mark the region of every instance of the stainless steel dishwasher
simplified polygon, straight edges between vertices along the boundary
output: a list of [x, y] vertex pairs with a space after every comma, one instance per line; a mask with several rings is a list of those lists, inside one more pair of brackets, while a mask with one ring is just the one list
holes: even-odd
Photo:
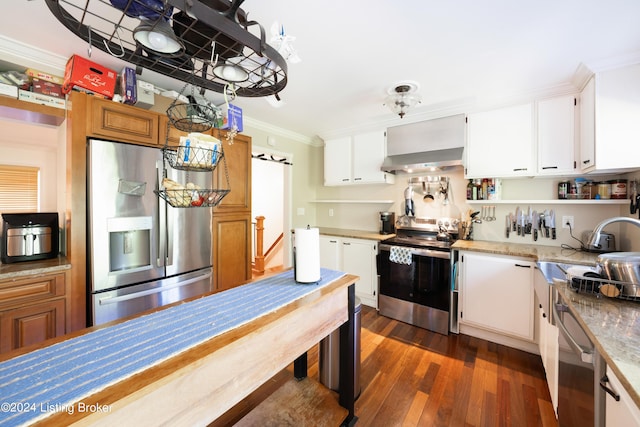
[[553, 289], [553, 320], [559, 330], [558, 408], [558, 426], [563, 427], [603, 427], [605, 422], [605, 397], [599, 386], [600, 379], [605, 374], [606, 366], [603, 359], [580, 324], [571, 312], [560, 293], [557, 289]]

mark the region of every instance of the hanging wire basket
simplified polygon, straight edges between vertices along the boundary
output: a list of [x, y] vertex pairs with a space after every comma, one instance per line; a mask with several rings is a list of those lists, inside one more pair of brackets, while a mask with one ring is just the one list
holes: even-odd
[[168, 189], [154, 191], [156, 194], [167, 202], [171, 206], [175, 208], [209, 207], [216, 207], [230, 191], [229, 189], [200, 189], [196, 190], [184, 189]]
[[214, 171], [224, 156], [224, 151], [217, 149], [209, 149], [192, 146], [181, 145], [173, 149], [164, 148], [163, 153], [165, 159], [173, 169], [189, 171], [201, 172]]
[[[222, 112], [201, 96], [202, 102], [197, 101], [193, 84], [189, 93], [185, 93], [189, 83], [185, 84], [180, 93], [173, 101], [166, 111], [169, 121], [176, 129], [186, 132], [205, 132], [213, 127], [222, 120]], [[184, 102], [185, 97], [188, 102]]]

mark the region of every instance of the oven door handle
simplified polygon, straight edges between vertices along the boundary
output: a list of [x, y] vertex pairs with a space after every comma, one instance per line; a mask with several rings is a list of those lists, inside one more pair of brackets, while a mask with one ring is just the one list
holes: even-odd
[[[450, 259], [450, 252], [439, 251], [421, 248], [410, 247], [400, 246], [395, 246], [398, 247], [405, 248], [409, 248], [412, 255], [430, 257], [435, 258]], [[379, 251], [390, 251], [393, 245], [384, 244], [379, 245]]]
[[552, 306], [553, 315], [556, 320], [556, 324], [561, 330], [563, 334], [574, 351], [579, 355], [582, 362], [586, 363], [593, 364], [593, 355], [591, 349], [586, 349], [578, 343], [565, 326], [560, 315], [561, 311], [572, 317], [572, 314], [568, 311], [568, 307], [566, 305], [559, 303], [554, 303]]

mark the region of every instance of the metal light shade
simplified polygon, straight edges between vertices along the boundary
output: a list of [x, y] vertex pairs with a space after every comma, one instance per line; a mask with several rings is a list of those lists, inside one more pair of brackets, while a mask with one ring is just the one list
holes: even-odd
[[244, 68], [237, 64], [223, 63], [216, 66], [213, 70], [214, 75], [219, 78], [231, 83], [236, 83], [243, 82], [249, 79], [249, 74]]
[[402, 118], [403, 118], [409, 108], [420, 103], [421, 99], [418, 95], [412, 93], [412, 87], [408, 85], [400, 85], [394, 88], [394, 92], [386, 98], [385, 103], [391, 110]]
[[168, 21], [162, 19], [156, 22], [149, 22], [143, 19], [140, 24], [133, 30], [133, 36], [137, 43], [143, 46], [145, 50], [151, 53], [162, 56], [175, 57], [183, 55], [185, 50], [184, 46], [176, 36]]

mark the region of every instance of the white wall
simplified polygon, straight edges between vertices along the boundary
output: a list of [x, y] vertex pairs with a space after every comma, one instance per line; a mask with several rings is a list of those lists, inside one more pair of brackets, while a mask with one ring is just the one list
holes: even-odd
[[[284, 231], [284, 211], [285, 197], [287, 197], [285, 186], [285, 169], [291, 167], [280, 163], [253, 158], [252, 161], [252, 221], [255, 221], [256, 217], [260, 215], [265, 217], [264, 222], [264, 248], [265, 252], [278, 238]], [[268, 259], [267, 258], [265, 267], [283, 265], [284, 261], [283, 252], [283, 245]]]

